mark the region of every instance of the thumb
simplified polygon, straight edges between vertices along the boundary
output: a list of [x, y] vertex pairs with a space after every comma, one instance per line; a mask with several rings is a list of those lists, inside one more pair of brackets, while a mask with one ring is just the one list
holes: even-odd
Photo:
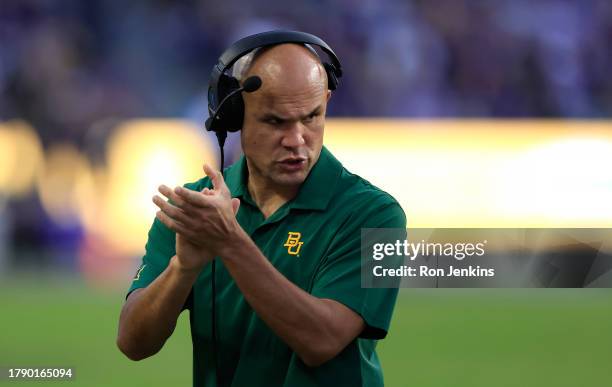
[[236, 215], [238, 212], [240, 205], [240, 199], [236, 198], [232, 198], [231, 203], [232, 201], [232, 207], [234, 215]]
[[221, 172], [214, 169], [208, 164], [204, 164], [203, 169], [206, 174], [211, 180], [214, 190], [229, 195], [229, 190], [225, 183], [223, 176]]

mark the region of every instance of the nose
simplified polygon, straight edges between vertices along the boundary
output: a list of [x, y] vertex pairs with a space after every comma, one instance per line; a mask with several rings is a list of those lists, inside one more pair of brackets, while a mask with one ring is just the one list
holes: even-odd
[[305, 138], [305, 129], [303, 125], [299, 122], [291, 123], [291, 126], [286, 127], [281, 142], [281, 146], [288, 148], [294, 148], [302, 146], [306, 143]]

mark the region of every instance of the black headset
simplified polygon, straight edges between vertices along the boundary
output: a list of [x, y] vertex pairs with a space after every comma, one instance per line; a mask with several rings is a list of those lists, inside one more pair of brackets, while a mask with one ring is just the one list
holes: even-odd
[[208, 103], [209, 117], [206, 121], [206, 127], [207, 131], [224, 132], [235, 132], [242, 128], [244, 116], [244, 102], [240, 91], [253, 91], [259, 88], [261, 80], [252, 90], [245, 90], [245, 86], [241, 87], [239, 81], [234, 77], [225, 73], [238, 59], [257, 48], [287, 43], [308, 44], [318, 46], [329, 56], [331, 62], [322, 62], [327, 75], [329, 90], [335, 90], [339, 83], [339, 79], [342, 75], [341, 64], [333, 51], [323, 40], [316, 36], [305, 32], [282, 30], [276, 30], [248, 36], [239, 40], [226, 49], [219, 58], [218, 62], [213, 68], [210, 76], [208, 92]]

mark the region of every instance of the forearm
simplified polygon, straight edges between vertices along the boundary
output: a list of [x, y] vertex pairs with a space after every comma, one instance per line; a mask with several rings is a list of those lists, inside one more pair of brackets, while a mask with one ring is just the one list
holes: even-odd
[[117, 344], [121, 351], [132, 360], [139, 360], [150, 356], [158, 352], [163, 346], [168, 337], [173, 333], [179, 315], [199, 272], [182, 270], [177, 263], [177, 257], [174, 255], [165, 271], [145, 288], [137, 290], [130, 295], [123, 306], [120, 317]]
[[[220, 256], [247, 301], [263, 321], [283, 340], [290, 346], [307, 365], [316, 366], [334, 357], [363, 330], [365, 322], [358, 314], [339, 302], [329, 299], [320, 299], [309, 294], [292, 283], [273, 267], [236, 220], [236, 214], [239, 207], [239, 199], [233, 198], [220, 173], [205, 166], [205, 171], [211, 179], [214, 189], [205, 188], [201, 193], [178, 187], [173, 192], [162, 193], [176, 203], [184, 202], [177, 207], [170, 206], [161, 200], [154, 200], [161, 210], [157, 213], [158, 219], [177, 234], [177, 238], [183, 236], [187, 239], [208, 248], [212, 256]], [[173, 197], [175, 193], [178, 200]]]
[[244, 234], [239, 243], [232, 243], [222, 257], [225, 265], [247, 301], [259, 316], [288, 346], [292, 348], [307, 365], [316, 366], [335, 356], [350, 340], [342, 328], [334, 317], [334, 311], [330, 304], [334, 301], [317, 298], [309, 294], [291, 282], [278, 271], [261, 252], [252, 240]]

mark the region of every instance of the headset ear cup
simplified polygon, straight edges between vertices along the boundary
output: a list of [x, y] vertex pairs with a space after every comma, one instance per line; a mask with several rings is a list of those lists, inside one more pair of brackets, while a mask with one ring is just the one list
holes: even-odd
[[325, 69], [327, 75], [328, 81], [328, 89], [332, 91], [336, 89], [339, 83], [339, 81], [336, 75], [336, 69], [332, 64], [325, 62], [323, 65]]
[[[219, 119], [215, 126], [217, 128], [232, 132], [238, 131], [242, 128], [244, 115], [244, 102], [241, 93], [237, 93], [231, 97], [222, 107], [219, 113]], [[221, 101], [231, 92], [239, 88], [240, 84], [236, 78], [223, 74], [220, 77], [218, 85], [218, 96], [217, 101]]]

